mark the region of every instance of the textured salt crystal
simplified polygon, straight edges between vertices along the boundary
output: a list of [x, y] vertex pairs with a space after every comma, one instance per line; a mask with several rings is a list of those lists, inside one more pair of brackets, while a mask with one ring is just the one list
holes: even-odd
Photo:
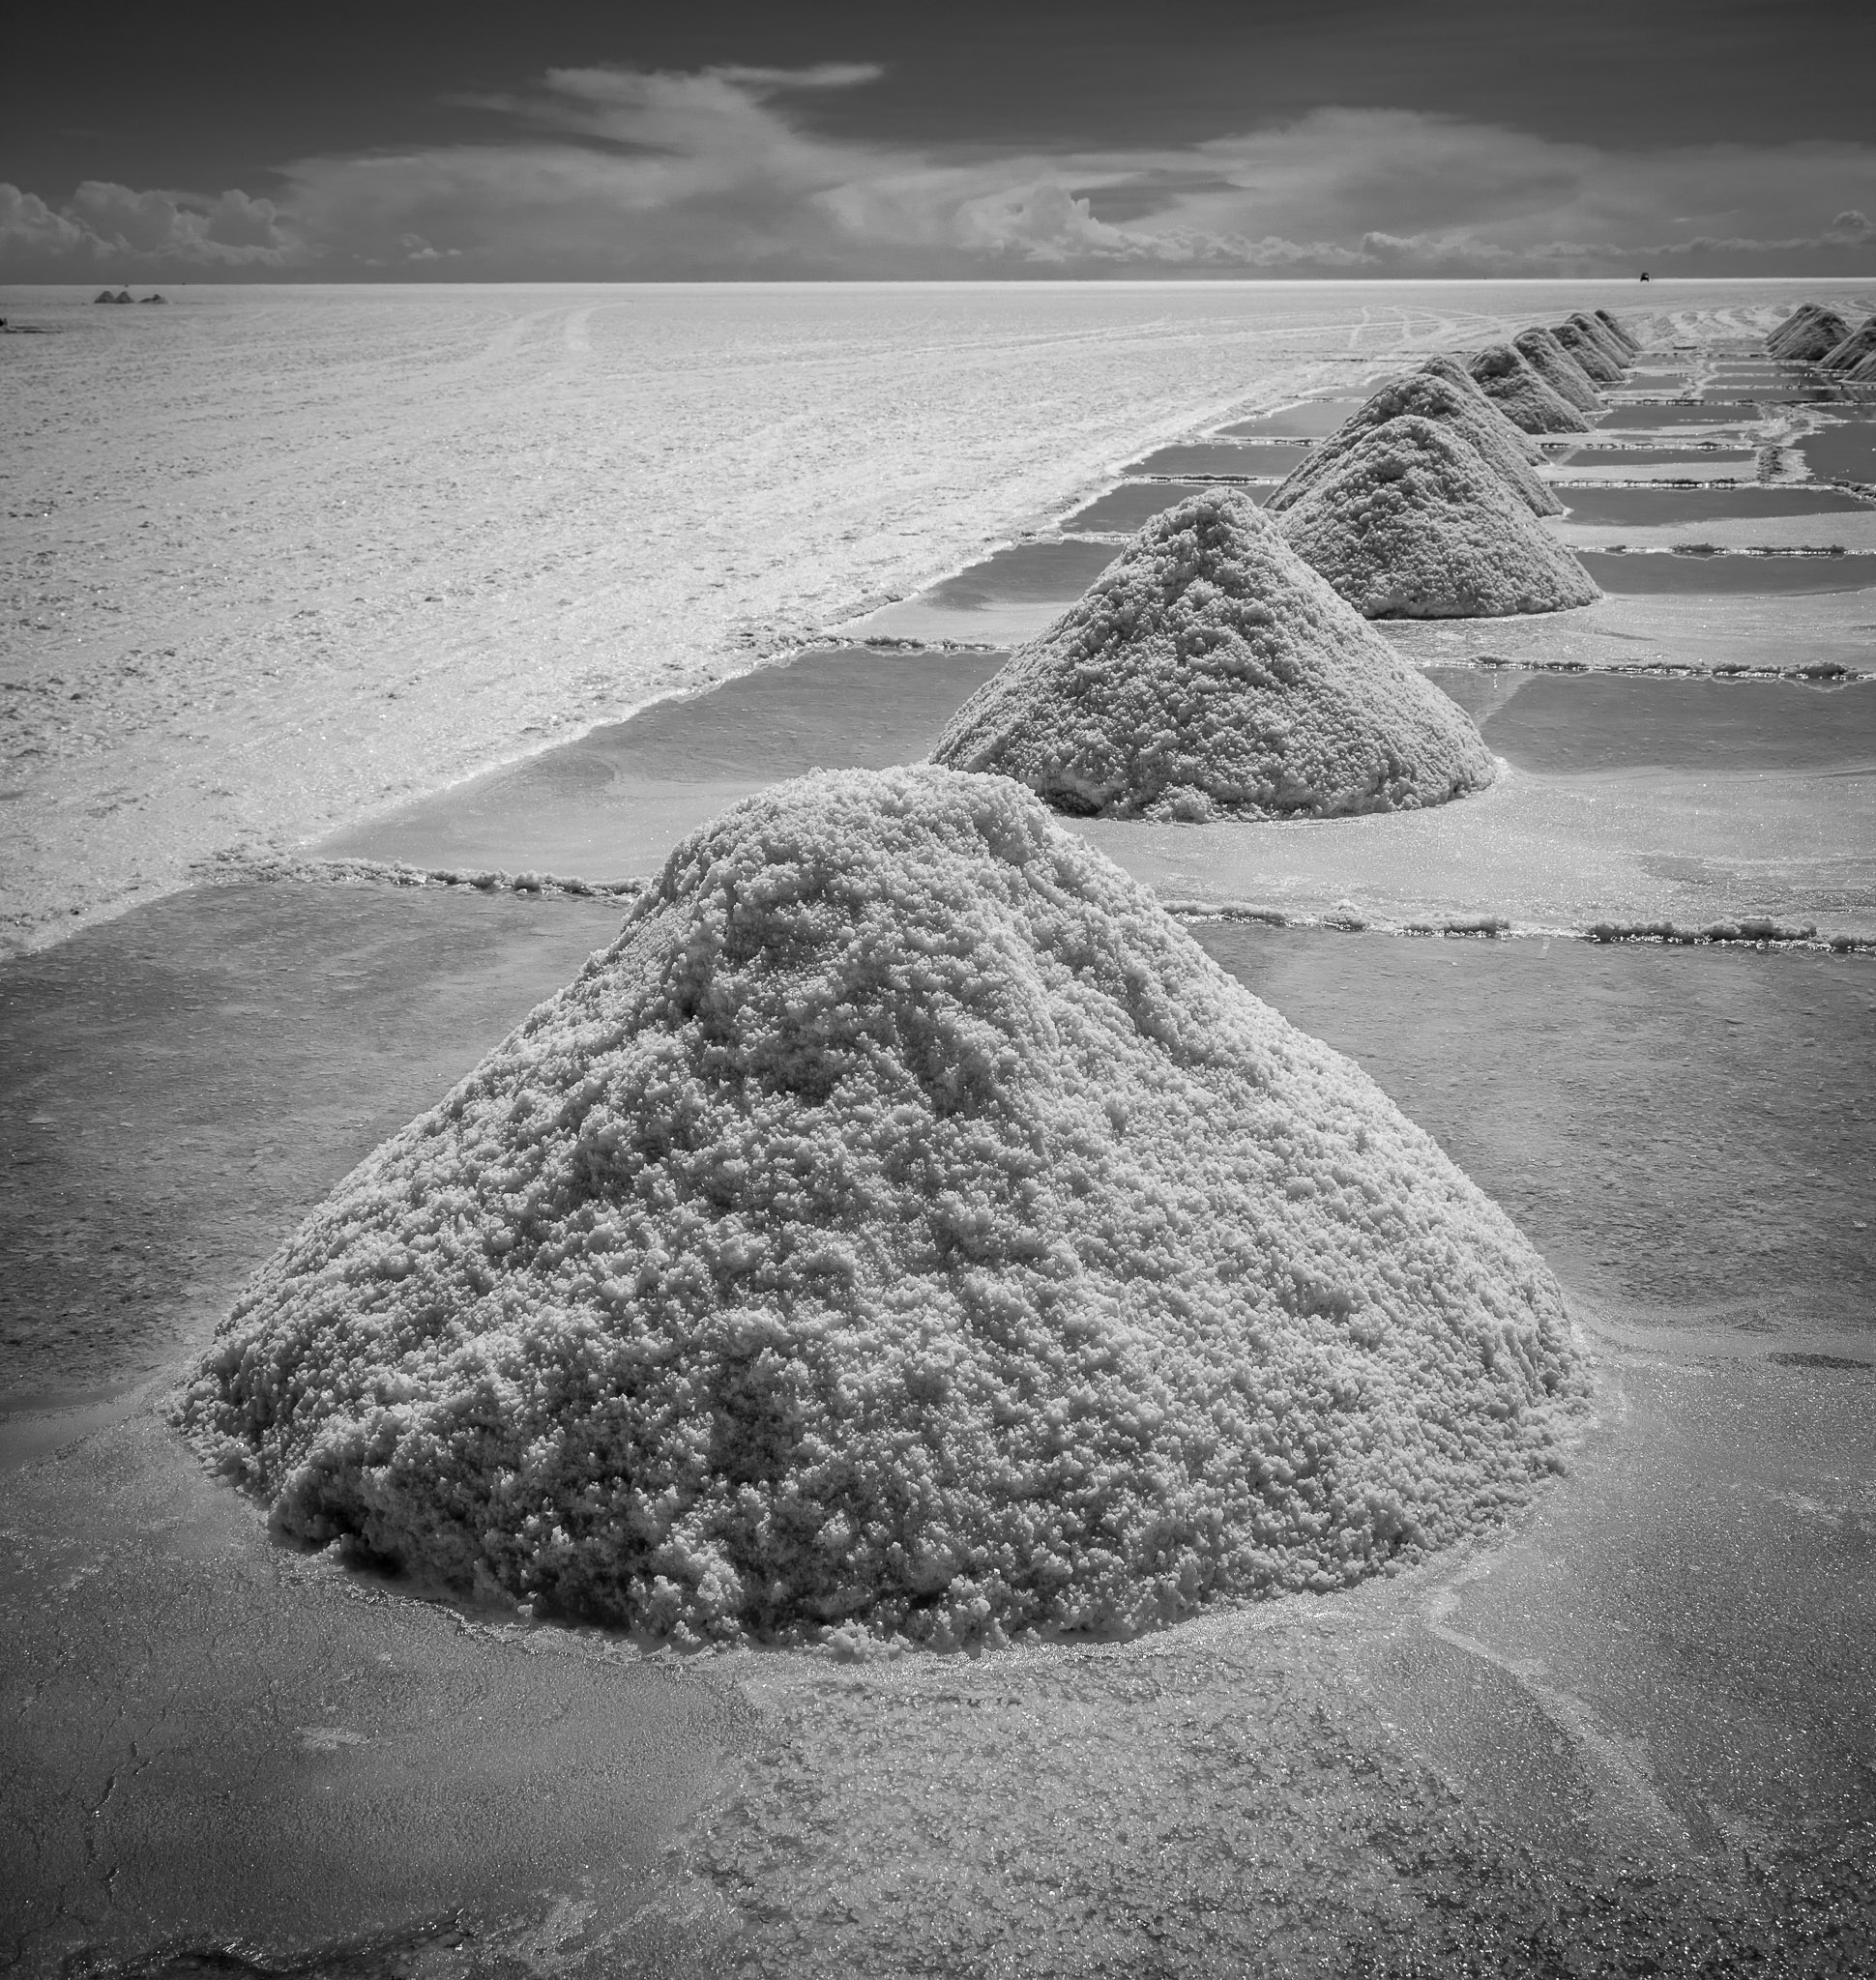
[[1766, 348], [1773, 356], [1792, 362], [1813, 362], [1823, 357], [1849, 334], [1850, 326], [1842, 316], [1819, 304], [1804, 304], [1767, 337]]
[[1468, 361], [1468, 368], [1482, 392], [1519, 428], [1528, 433], [1579, 432], [1590, 430], [1591, 423], [1582, 411], [1565, 399], [1513, 345], [1497, 344], [1476, 353]]
[[1614, 335], [1630, 356], [1640, 355], [1641, 343], [1619, 319], [1606, 309], [1598, 308], [1594, 312], [1595, 317]]
[[185, 1422], [305, 1542], [343, 1537], [422, 1574], [688, 1641], [854, 1627], [949, 1645], [1042, 1628], [1131, 1631], [1228, 1598], [1340, 1587], [1496, 1521], [1547, 1472], [1579, 1379], [1560, 1289], [1523, 1236], [1352, 1063], [1300, 1033], [1223, 974], [1144, 890], [1012, 783], [926, 768], [814, 774], [748, 800], [683, 842], [617, 939], [439, 1104], [374, 1152], [250, 1282], [186, 1399]]
[[1515, 347], [1562, 397], [1584, 412], [1600, 412], [1603, 402], [1590, 378], [1548, 330], [1534, 327], [1518, 334], [1512, 340]]
[[1601, 595], [1579, 562], [1550, 535], [1469, 445], [1449, 427], [1408, 415], [1372, 430], [1281, 520], [1282, 531], [1297, 552], [1366, 617], [1478, 617], [1547, 612], [1589, 603]]
[[[1458, 357], [1449, 353], [1437, 353], [1422, 362], [1417, 368], [1425, 374], [1443, 379], [1464, 394], [1491, 403], [1476, 379]], [[1540, 458], [1540, 450], [1517, 432], [1516, 444], [1524, 450], [1524, 457], [1534, 461]]]
[[1561, 347], [1594, 384], [1599, 386], [1620, 384], [1624, 376], [1623, 366], [1606, 351], [1598, 340], [1572, 320], [1551, 326], [1550, 333]]
[[1267, 504], [1272, 512], [1281, 512], [1306, 494], [1365, 433], [1394, 418], [1413, 415], [1442, 422], [1460, 434], [1537, 515], [1561, 514], [1564, 505], [1531, 468], [1531, 444], [1480, 392], [1462, 392], [1445, 379], [1423, 370], [1387, 380], [1334, 433], [1310, 450]]
[[1872, 316], [1848, 334], [1819, 360], [1822, 368], [1850, 371], [1865, 357], [1876, 352], [1876, 316]]
[[1876, 379], [1876, 351], [1869, 356], [1861, 359], [1845, 374], [1849, 382], [1861, 383]]
[[1150, 522], [1080, 601], [982, 685], [949, 723], [932, 757], [954, 770], [999, 772], [1028, 785], [1058, 809], [1078, 813], [1195, 820], [1218, 816], [1335, 815], [1428, 805], [1490, 783], [1494, 767], [1469, 716], [1409, 665], [1293, 553], [1265, 513], [1236, 490], [1218, 487], [1194, 496]]
[[1578, 310], [1568, 319], [1616, 369], [1618, 380], [1625, 374], [1628, 364], [1629, 353], [1627, 346], [1609, 327], [1594, 316]]

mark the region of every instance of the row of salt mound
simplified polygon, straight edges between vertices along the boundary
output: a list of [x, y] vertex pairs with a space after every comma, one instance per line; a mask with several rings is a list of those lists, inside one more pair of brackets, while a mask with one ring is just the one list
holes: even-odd
[[1463, 390], [1447, 375], [1427, 368], [1387, 380], [1333, 435], [1308, 450], [1300, 463], [1269, 500], [1272, 512], [1285, 511], [1316, 485], [1365, 434], [1392, 420], [1411, 415], [1445, 424], [1461, 436], [1538, 516], [1561, 513], [1564, 506], [1531, 468], [1536, 449], [1468, 377]]
[[1823, 357], [1849, 335], [1850, 327], [1842, 316], [1821, 305], [1805, 303], [1767, 336], [1765, 348], [1770, 355], [1788, 362], [1813, 362]]
[[1565, 352], [1595, 386], [1621, 385], [1625, 376], [1624, 365], [1605, 349], [1600, 339], [1593, 335], [1574, 319], [1550, 326], [1550, 334]]
[[1604, 327], [1630, 357], [1639, 356], [1642, 347], [1640, 342], [1618, 318], [1605, 308], [1599, 307], [1593, 312], [1596, 319]]
[[1293, 549], [1366, 618], [1491, 617], [1549, 612], [1591, 603], [1602, 595], [1580, 562], [1543, 528], [1530, 509], [1464, 439], [1448, 426], [1408, 414], [1366, 431], [1281, 518], [1282, 531]]
[[1872, 352], [1869, 356], [1862, 358], [1845, 375], [1846, 381], [1854, 383], [1876, 382], [1876, 352]]
[[1619, 377], [1625, 376], [1630, 364], [1632, 355], [1629, 345], [1616, 331], [1594, 315], [1579, 311], [1573, 313], [1568, 321], [1594, 341], [1597, 348], [1616, 366]]
[[1224, 974], [1145, 890], [1010, 781], [926, 768], [817, 773], [749, 799], [684, 840], [616, 939], [431, 1110], [366, 1159], [250, 1282], [187, 1395], [182, 1421], [300, 1542], [345, 1540], [425, 1577], [675, 1640], [801, 1639], [834, 1626], [953, 1646], [1035, 1629], [1129, 1633], [1231, 1599], [1341, 1587], [1489, 1525], [1547, 1473], [1581, 1380], [1560, 1288], [1520, 1232], [1354, 1063], [1297, 1031]]
[[1032, 788], [1055, 808], [1080, 815], [1166, 818], [1332, 816], [1430, 805], [1491, 782], [1493, 763], [1469, 716], [1396, 655], [1289, 546], [1266, 514], [1236, 489], [1206, 489], [1149, 522], [1080, 600], [980, 687], [943, 731], [932, 760], [959, 771], [1002, 772]]
[[1591, 430], [1591, 422], [1582, 411], [1565, 399], [1514, 346], [1504, 342], [1472, 354], [1465, 363], [1483, 393], [1519, 428], [1526, 433], [1581, 432]]
[[1857, 329], [1851, 331], [1818, 362], [1823, 369], [1852, 371], [1867, 357], [1876, 353], [1876, 316], [1872, 316]]
[[1567, 402], [1589, 414], [1599, 413], [1604, 404], [1593, 382], [1548, 330], [1533, 327], [1519, 333], [1511, 342], [1531, 365]]

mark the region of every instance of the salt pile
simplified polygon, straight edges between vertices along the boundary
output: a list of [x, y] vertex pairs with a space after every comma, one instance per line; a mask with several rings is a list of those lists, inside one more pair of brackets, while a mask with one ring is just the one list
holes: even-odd
[[1618, 341], [1630, 357], [1638, 356], [1642, 347], [1640, 341], [1608, 310], [1598, 307], [1593, 314]]
[[1550, 333], [1564, 351], [1593, 383], [1599, 385], [1621, 384], [1624, 376], [1623, 367], [1603, 347], [1599, 341], [1573, 320], [1551, 326]]
[[747, 801], [684, 841], [617, 938], [435, 1108], [378, 1149], [251, 1281], [186, 1399], [186, 1422], [272, 1508], [277, 1530], [313, 1544], [346, 1535], [388, 1563], [682, 1641], [845, 1629], [953, 1645], [1041, 1628], [1132, 1631], [1223, 1598], [1340, 1587], [1490, 1523], [1546, 1473], [1577, 1378], [1561, 1291], [1523, 1236], [1355, 1065], [1294, 1029], [1225, 975], [1144, 890], [1011, 782], [924, 768], [813, 774]]
[[1564, 505], [1531, 468], [1533, 447], [1477, 388], [1466, 393], [1443, 378], [1423, 371], [1387, 380], [1332, 436], [1310, 450], [1269, 501], [1270, 511], [1279, 512], [1297, 503], [1366, 433], [1395, 418], [1413, 415], [1444, 423], [1462, 437], [1537, 515], [1561, 514]]
[[1281, 529], [1294, 549], [1366, 617], [1484, 617], [1555, 611], [1591, 602], [1601, 595], [1579, 562], [1552, 538], [1468, 444], [1447, 427], [1409, 415], [1371, 431], [1282, 519]]
[[1589, 431], [1590, 422], [1580, 410], [1565, 400], [1511, 344], [1497, 344], [1473, 355], [1468, 362], [1469, 369], [1483, 393], [1519, 428], [1526, 433]]
[[1876, 351], [1876, 316], [1872, 316], [1858, 328], [1850, 332], [1827, 352], [1819, 362], [1823, 368], [1849, 371], [1854, 369], [1863, 359]]
[[1222, 487], [1198, 494], [1150, 522], [1081, 600], [981, 686], [946, 728], [932, 759], [954, 770], [998, 772], [1026, 784], [1056, 808], [1077, 814], [1196, 820], [1217, 817], [1329, 816], [1431, 805], [1491, 782], [1494, 767], [1469, 716], [1409, 665], [1294, 554], [1265, 513], [1240, 492]]
[[1579, 310], [1567, 319], [1616, 367], [1619, 380], [1627, 368], [1630, 353], [1627, 344], [1601, 320]]
[[1773, 357], [1791, 362], [1812, 362], [1823, 357], [1849, 334], [1850, 326], [1839, 314], [1819, 305], [1806, 303], [1766, 338], [1766, 349]]
[[1861, 383], [1876, 380], [1876, 351], [1861, 360], [1846, 373], [1846, 381], [1856, 383]]
[[1568, 403], [1589, 414], [1602, 410], [1602, 401], [1590, 378], [1547, 330], [1532, 327], [1512, 339], [1514, 346], [1548, 384]]

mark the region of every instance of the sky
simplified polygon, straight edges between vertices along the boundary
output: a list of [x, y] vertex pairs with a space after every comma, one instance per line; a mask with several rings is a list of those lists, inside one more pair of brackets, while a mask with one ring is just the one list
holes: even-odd
[[513, 280], [1290, 277], [1876, 274], [1876, 8], [1865, 0], [1195, 0], [1156, 8], [1140, 0], [947, 0], [919, 10], [858, 0], [649, 5], [643, 0], [379, 0], [290, 8], [179, 0], [165, 7], [33, 8], [13, 23], [0, 89], [0, 277], [9, 280]]

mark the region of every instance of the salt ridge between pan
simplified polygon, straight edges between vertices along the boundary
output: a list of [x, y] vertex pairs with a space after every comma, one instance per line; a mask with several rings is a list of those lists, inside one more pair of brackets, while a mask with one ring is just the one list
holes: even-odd
[[1476, 353], [1468, 361], [1469, 369], [1481, 391], [1518, 428], [1528, 433], [1589, 431], [1591, 422], [1581, 411], [1565, 399], [1512, 344], [1497, 344]]
[[1352, 1063], [1298, 1032], [1223, 974], [1144, 890], [1011, 782], [926, 768], [814, 774], [747, 801], [684, 841], [616, 940], [439, 1104], [370, 1156], [249, 1285], [188, 1397], [184, 1420], [306, 1542], [347, 1536], [404, 1567], [682, 1641], [842, 1628], [951, 1645], [1042, 1628], [1129, 1632], [1225, 1598], [1341, 1587], [1494, 1521], [1545, 1474], [1578, 1376], [1560, 1289], [1519, 1231]]
[[1442, 423], [1462, 436], [1506, 484], [1538, 515], [1559, 514], [1565, 506], [1531, 468], [1531, 445], [1478, 389], [1463, 393], [1443, 377], [1423, 371], [1387, 380], [1334, 433], [1311, 449], [1271, 498], [1267, 508], [1280, 513], [1307, 493], [1368, 432], [1398, 417], [1413, 415]]
[[1078, 602], [982, 685], [944, 730], [932, 759], [956, 770], [995, 772], [1017, 778], [1058, 808], [1080, 814], [1197, 820], [1220, 816], [1334, 815], [1425, 806], [1490, 783], [1494, 767], [1469, 716], [1412, 668], [1293, 553], [1266, 514], [1239, 491], [1219, 487], [1194, 496], [1151, 520]]
[[1531, 327], [1512, 339], [1513, 345], [1561, 397], [1586, 414], [1602, 411], [1602, 400], [1594, 384], [1548, 330]]
[[1406, 415], [1369, 431], [1280, 521], [1290, 545], [1365, 617], [1479, 617], [1546, 612], [1590, 603], [1602, 594], [1579, 562], [1551, 537], [1469, 444], [1446, 425]]

